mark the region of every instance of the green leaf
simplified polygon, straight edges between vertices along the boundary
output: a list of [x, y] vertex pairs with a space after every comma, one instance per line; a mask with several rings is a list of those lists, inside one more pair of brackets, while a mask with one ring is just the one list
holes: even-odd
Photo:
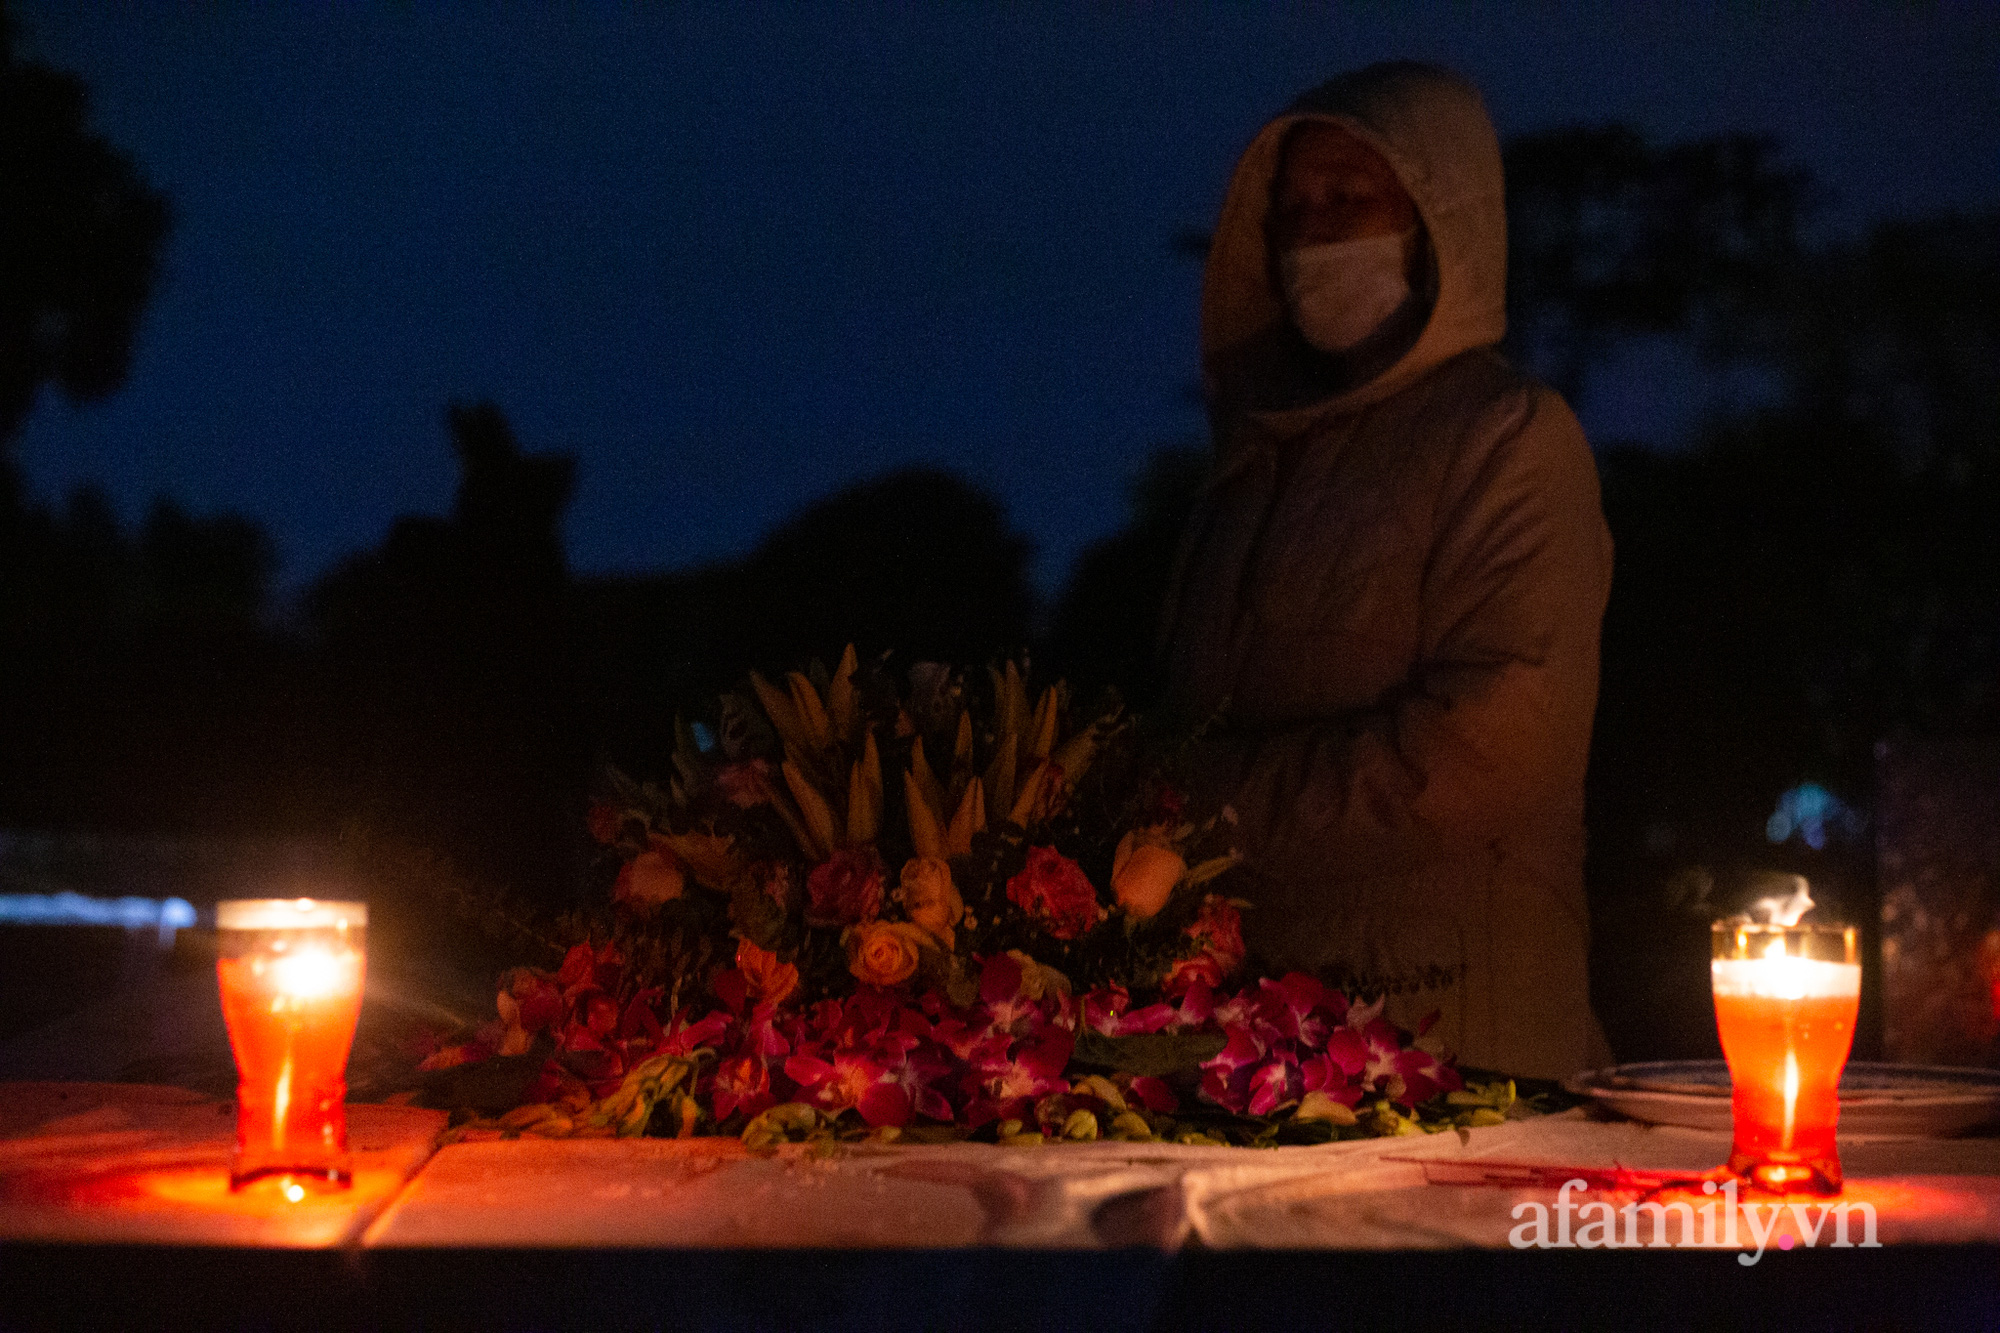
[[1334, 1125], [1353, 1125], [1357, 1123], [1357, 1117], [1351, 1108], [1335, 1100], [1322, 1091], [1307, 1092], [1294, 1113], [1294, 1119], [1302, 1122], [1321, 1121]]
[[1127, 1110], [1115, 1115], [1109, 1130], [1109, 1137], [1120, 1141], [1143, 1142], [1152, 1141], [1155, 1137], [1149, 1124], [1137, 1113]]
[[1120, 1037], [1107, 1037], [1090, 1028], [1079, 1030], [1072, 1057], [1073, 1062], [1138, 1075], [1162, 1077], [1195, 1071], [1201, 1063], [1219, 1054], [1226, 1044], [1226, 1036], [1211, 1033], [1139, 1034]]
[[812, 1107], [801, 1103], [784, 1103], [769, 1108], [752, 1119], [742, 1131], [741, 1140], [753, 1151], [768, 1151], [783, 1143], [808, 1138], [822, 1129], [820, 1117]]

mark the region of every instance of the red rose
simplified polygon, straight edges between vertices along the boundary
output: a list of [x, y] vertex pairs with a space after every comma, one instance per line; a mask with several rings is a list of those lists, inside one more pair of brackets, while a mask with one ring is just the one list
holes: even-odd
[[852, 925], [872, 920], [880, 913], [885, 867], [873, 847], [835, 851], [829, 860], [813, 868], [807, 876], [808, 903], [807, 918], [814, 925]]
[[1243, 962], [1246, 952], [1241, 930], [1241, 919], [1237, 908], [1222, 896], [1210, 894], [1204, 899], [1197, 918], [1185, 929], [1185, 934], [1196, 942], [1202, 953], [1215, 960], [1225, 975], [1234, 971]]
[[1095, 926], [1103, 916], [1094, 887], [1075, 862], [1050, 847], [1030, 847], [1025, 868], [1007, 882], [1007, 898], [1035, 918], [1047, 933], [1059, 939], [1073, 939]]
[[1197, 982], [1215, 990], [1243, 963], [1245, 952], [1239, 912], [1226, 898], [1211, 894], [1204, 898], [1197, 918], [1185, 928], [1184, 934], [1195, 944], [1195, 953], [1175, 963], [1162, 980], [1162, 990], [1172, 996], [1183, 995]]

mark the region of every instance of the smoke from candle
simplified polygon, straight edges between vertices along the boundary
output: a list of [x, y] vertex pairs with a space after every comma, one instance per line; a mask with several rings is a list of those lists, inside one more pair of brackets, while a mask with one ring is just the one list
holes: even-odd
[[1785, 927], [1797, 926], [1802, 917], [1816, 906], [1810, 895], [1808, 880], [1796, 874], [1776, 877], [1789, 882], [1790, 890], [1788, 894], [1767, 896], [1757, 900], [1748, 908], [1747, 917], [1761, 924]]

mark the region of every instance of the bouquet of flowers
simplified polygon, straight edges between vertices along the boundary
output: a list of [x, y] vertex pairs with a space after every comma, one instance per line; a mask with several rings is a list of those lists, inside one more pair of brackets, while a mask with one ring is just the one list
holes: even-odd
[[613, 877], [607, 909], [568, 922], [573, 941], [559, 969], [516, 968], [502, 977], [495, 1021], [424, 1062], [447, 1104], [456, 1075], [496, 1063], [526, 1075], [460, 1133], [571, 1135], [734, 1133], [757, 1145], [798, 1138], [987, 1136], [1006, 1143], [1104, 1137], [1246, 1143], [1305, 1142], [1494, 1122], [1514, 1099], [1510, 1083], [1467, 1089], [1454, 1067], [1364, 1005], [1302, 973], [1269, 978], [1245, 967], [1230, 813], [1192, 819], [1175, 776], [1188, 744], [1149, 743], [1115, 700], [1082, 710], [1059, 682], [1034, 693], [1015, 662], [976, 676], [922, 663], [902, 677], [848, 649], [831, 673], [818, 663], [775, 684], [753, 673], [708, 722], [683, 723], [664, 785], [612, 774], [589, 822]]

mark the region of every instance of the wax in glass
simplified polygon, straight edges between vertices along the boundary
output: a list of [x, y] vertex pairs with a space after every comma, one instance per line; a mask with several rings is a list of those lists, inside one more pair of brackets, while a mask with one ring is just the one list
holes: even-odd
[[345, 1122], [345, 1070], [361, 1007], [365, 970], [366, 904], [308, 899], [232, 900], [218, 905], [218, 974], [223, 1011], [239, 1073], [236, 1146], [231, 1171], [232, 1190], [265, 1178], [278, 1178], [284, 1195], [297, 1200], [306, 1189], [346, 1188], [353, 1178]]
[[1835, 1140], [1839, 1111], [1838, 1083], [1851, 1048], [1859, 1002], [1861, 972], [1853, 927], [1764, 925], [1724, 921], [1713, 927], [1712, 983], [1718, 1030], [1731, 1075], [1734, 1134], [1729, 1170], [1757, 1187], [1781, 1193], [1837, 1194], [1843, 1184]]

